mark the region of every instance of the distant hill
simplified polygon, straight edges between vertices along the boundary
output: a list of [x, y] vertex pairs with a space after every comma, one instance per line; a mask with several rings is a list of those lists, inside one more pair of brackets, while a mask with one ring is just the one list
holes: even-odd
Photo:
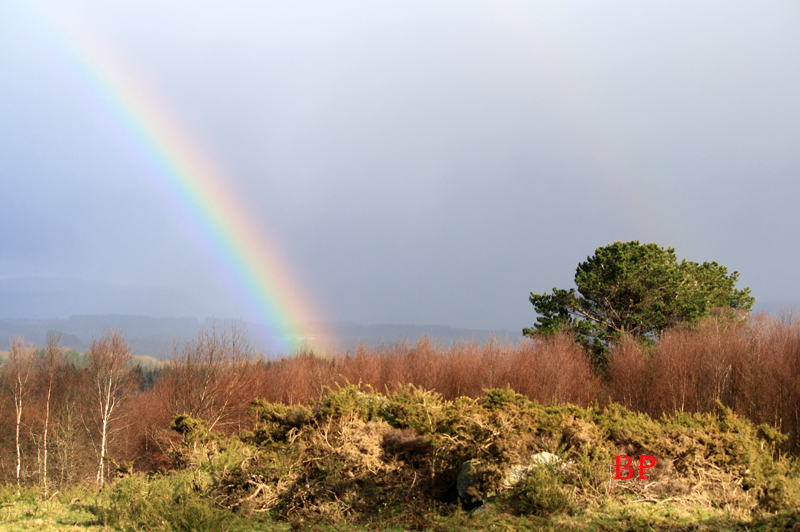
[[[101, 336], [106, 329], [113, 328], [121, 330], [136, 356], [151, 358], [151, 363], [171, 357], [174, 344], [180, 345], [191, 339], [205, 327], [211, 326], [215, 321], [209, 319], [202, 321], [195, 318], [159, 318], [144, 316], [110, 314], [106, 315], [83, 315], [66, 318], [32, 319], [0, 319], [0, 347], [7, 348], [9, 340], [18, 335], [36, 346], [44, 346], [47, 331], [54, 330], [62, 333], [61, 345], [79, 352], [87, 352], [92, 339]], [[390, 344], [400, 341], [414, 342], [424, 334], [433, 341], [447, 344], [459, 341], [471, 341], [484, 342], [495, 337], [498, 341], [515, 341], [522, 337], [519, 331], [493, 330], [477, 330], [436, 325], [359, 324], [346, 322], [321, 323], [317, 329], [324, 332], [329, 344], [339, 353], [350, 351], [360, 342], [374, 346]], [[254, 348], [268, 356], [278, 356], [283, 354], [277, 348], [268, 327], [250, 323], [237, 322], [242, 326]], [[776, 317], [800, 313], [800, 302], [762, 302], [755, 305], [754, 312], [766, 312]], [[217, 326], [228, 326], [232, 320], [216, 320]], [[7, 354], [0, 350], [0, 359]]]
[[12, 337], [21, 336], [27, 341], [38, 346], [44, 346], [47, 332], [51, 330], [62, 332], [61, 345], [83, 353], [87, 351], [93, 339], [99, 337], [107, 329], [121, 329], [135, 354], [162, 358], [170, 353], [173, 340], [181, 343], [189, 339], [201, 329], [202, 325], [196, 318], [155, 318], [140, 316], [109, 315], [99, 316], [74, 316], [64, 319], [57, 318], [49, 319], [10, 319], [0, 320], [0, 345], [6, 346]]
[[360, 341], [370, 345], [382, 345], [407, 340], [412, 343], [422, 336], [426, 336], [435, 341], [449, 344], [455, 341], [475, 341], [482, 342], [495, 338], [501, 341], [520, 338], [522, 333], [513, 333], [503, 330], [477, 330], [437, 325], [401, 325], [391, 324], [363, 325], [352, 323], [331, 323], [325, 325], [325, 330], [334, 337], [337, 347], [342, 350], [350, 350]]
[[[135, 355], [160, 360], [171, 357], [174, 344], [182, 344], [193, 337], [205, 327], [209, 327], [215, 322], [209, 319], [202, 322], [195, 318], [157, 318], [145, 316], [113, 315], [85, 315], [66, 318], [34, 319], [0, 319], [0, 346], [7, 346], [11, 338], [21, 336], [27, 341], [38, 346], [44, 346], [47, 332], [53, 330], [62, 333], [61, 345], [79, 352], [87, 352], [91, 342], [109, 328], [121, 330]], [[494, 337], [500, 340], [520, 338], [519, 334], [504, 331], [476, 330], [433, 325], [364, 325], [340, 322], [320, 324], [317, 328], [325, 331], [325, 338], [337, 352], [352, 350], [360, 341], [374, 346], [402, 341], [415, 342], [419, 337], [426, 335], [436, 342], [468, 341], [473, 340], [482, 342]], [[237, 322], [245, 331], [254, 348], [270, 357], [280, 355], [268, 327], [250, 323]], [[232, 320], [216, 320], [217, 326], [228, 326]]]
[[[34, 277], [0, 278], [0, 348], [6, 348], [10, 338], [19, 335], [35, 345], [44, 345], [47, 330], [61, 331], [63, 345], [81, 352], [87, 351], [93, 338], [97, 338], [108, 328], [120, 329], [136, 354], [161, 359], [171, 356], [173, 343], [182, 344], [213, 322], [197, 316], [224, 315], [224, 308], [210, 309], [201, 294], [142, 287], [124, 287], [92, 280]], [[307, 327], [334, 349], [341, 352], [351, 350], [360, 340], [371, 345], [390, 344], [401, 339], [413, 342], [422, 335], [427, 335], [436, 341], [483, 340], [495, 336], [501, 339], [521, 337], [517, 332], [463, 329], [437, 325], [370, 325], [336, 322]], [[251, 323], [242, 323], [254, 348], [270, 356], [281, 355], [281, 349], [269, 327]], [[219, 325], [230, 324], [230, 319], [216, 320]], [[152, 316], [190, 316], [181, 318]]]

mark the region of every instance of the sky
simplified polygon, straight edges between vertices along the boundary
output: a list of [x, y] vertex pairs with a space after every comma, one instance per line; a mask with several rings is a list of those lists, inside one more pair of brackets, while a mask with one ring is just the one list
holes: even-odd
[[[373, 324], [436, 324], [462, 328], [520, 330], [536, 321], [528, 293], [572, 286], [576, 265], [608, 242], [635, 240], [673, 247], [682, 259], [718, 262], [740, 272], [740, 286], [750, 286], [758, 302], [800, 301], [800, 208], [800, 4], [792, 1], [625, 2], [449, 1], [124, 1], [76, 0], [72, 2], [5, 0], [0, 7], [0, 281], [6, 292], [47, 291], [60, 294], [57, 304], [5, 308], [3, 316], [38, 317], [102, 312], [251, 319], [312, 319]], [[205, 197], [192, 193], [210, 181]]]

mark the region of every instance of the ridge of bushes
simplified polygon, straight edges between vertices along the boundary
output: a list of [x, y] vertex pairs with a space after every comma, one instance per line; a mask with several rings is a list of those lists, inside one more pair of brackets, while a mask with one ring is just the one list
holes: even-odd
[[[613, 403], [606, 405], [541, 404], [509, 389], [487, 389], [481, 397], [446, 400], [438, 393], [408, 384], [388, 393], [349, 383], [329, 390], [319, 399], [300, 406], [256, 399], [252, 404], [254, 428], [226, 438], [207, 429], [204, 422], [180, 415], [172, 423], [183, 439], [170, 453], [179, 470], [148, 476], [139, 472], [117, 481], [110, 489], [109, 503], [98, 510], [104, 520], [150, 529], [187, 529], [171, 514], [192, 514], [185, 521], [219, 527], [240, 518], [291, 523], [356, 524], [369, 527], [426, 528], [443, 517], [478, 508], [499, 515], [545, 518], [576, 514], [612, 504], [658, 504], [664, 502], [720, 510], [743, 520], [800, 506], [799, 474], [796, 462], [778, 451], [784, 435], [766, 425], [756, 426], [720, 403], [713, 413], [696, 414], [680, 413], [655, 419]], [[613, 459], [619, 454], [656, 456], [657, 466], [647, 471], [648, 480], [614, 480]], [[511, 485], [507, 476], [517, 465], [530, 465], [532, 456], [542, 451], [558, 455], [559, 464], [531, 468]], [[475, 465], [475, 482], [467, 497], [458, 496], [457, 480], [466, 462]]]

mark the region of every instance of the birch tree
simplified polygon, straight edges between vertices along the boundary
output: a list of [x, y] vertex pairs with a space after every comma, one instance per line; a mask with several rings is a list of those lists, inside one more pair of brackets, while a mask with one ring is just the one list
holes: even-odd
[[15, 437], [16, 459], [16, 482], [18, 487], [20, 486], [21, 468], [22, 458], [20, 436], [23, 410], [30, 392], [29, 384], [31, 376], [34, 357], [34, 348], [23, 341], [21, 337], [16, 337], [10, 343], [10, 348], [8, 358], [3, 368], [3, 372], [11, 391], [15, 409]]
[[52, 394], [56, 373], [62, 362], [62, 356], [60, 348], [61, 333], [53, 331], [48, 331], [46, 339], [46, 348], [41, 359], [42, 369], [46, 383], [45, 398], [45, 409], [44, 424], [42, 436], [42, 486], [44, 495], [47, 496], [48, 492], [48, 433], [50, 421], [51, 405]]
[[89, 355], [89, 368], [98, 415], [98, 423], [100, 430], [100, 439], [99, 460], [96, 478], [97, 485], [102, 485], [105, 480], [105, 465], [111, 424], [114, 418], [115, 410], [124, 399], [126, 395], [131, 358], [131, 351], [120, 330], [107, 331], [99, 340], [94, 340], [91, 345]]

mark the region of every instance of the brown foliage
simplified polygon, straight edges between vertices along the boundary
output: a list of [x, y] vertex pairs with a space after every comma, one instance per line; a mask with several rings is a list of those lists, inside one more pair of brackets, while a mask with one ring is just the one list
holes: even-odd
[[[48, 476], [53, 488], [97, 478], [99, 454], [106, 454], [110, 463], [133, 459], [137, 470], [170, 467], [169, 454], [181, 437], [169, 428], [174, 415], [185, 414], [205, 421], [209, 430], [230, 434], [253, 427], [248, 412], [254, 397], [288, 405], [309, 403], [348, 383], [360, 383], [380, 392], [392, 393], [411, 385], [436, 392], [445, 400], [482, 397], [485, 389], [511, 389], [541, 403], [605, 404], [610, 400], [657, 418], [675, 412], [714, 412], [720, 403], [756, 423], [766, 423], [790, 435], [785, 449], [800, 454], [800, 318], [776, 319], [761, 315], [745, 321], [718, 315], [693, 327], [679, 327], [668, 331], [652, 346], [625, 339], [612, 347], [607, 373], [597, 376], [586, 353], [567, 336], [506, 343], [497, 341], [439, 344], [428, 338], [377, 347], [361, 344], [349, 352], [320, 356], [307, 350], [280, 360], [264, 360], [254, 353], [241, 330], [208, 329], [186, 345], [175, 348], [174, 357], [157, 371], [154, 386], [143, 391], [132, 388], [126, 360], [130, 353], [120, 333], [108, 333], [94, 344], [85, 366], [57, 356], [56, 345], [35, 355], [39, 364], [32, 364], [20, 421], [21, 483], [43, 482], [43, 449], [48, 449]], [[15, 423], [6, 423], [0, 430], [0, 476], [6, 481], [16, 479]], [[110, 373], [121, 378], [110, 422], [108, 449], [102, 453], [102, 410], [111, 402], [101, 402]], [[13, 364], [4, 364], [4, 397], [0, 406], [7, 419], [14, 419]], [[404, 445], [415, 445], [414, 434], [388, 433], [384, 445], [402, 455]], [[46, 446], [43, 438], [45, 425], [49, 426]]]
[[253, 350], [242, 330], [234, 326], [227, 330], [213, 327], [198, 334], [196, 338], [180, 348], [175, 347], [172, 359], [166, 365], [154, 391], [170, 418], [183, 413], [202, 420], [208, 424], [209, 430], [226, 428], [241, 431], [241, 423], [246, 417], [247, 406], [254, 396], [254, 392], [251, 388], [253, 377], [252, 367], [255, 361]]
[[626, 339], [613, 347], [607, 378], [607, 384], [611, 398], [629, 408], [647, 413], [654, 417], [675, 412], [712, 412], [717, 401], [756, 423], [767, 423], [789, 434], [789, 450], [800, 452], [800, 318], [775, 319], [765, 315], [756, 315], [749, 322], [713, 317], [695, 326], [679, 327], [665, 332], [658, 343], [650, 348]]
[[438, 392], [447, 400], [462, 396], [479, 397], [485, 389], [510, 387], [545, 404], [554, 401], [587, 404], [600, 394], [600, 381], [593, 373], [589, 359], [577, 345], [564, 335], [554, 338], [539, 340], [524, 339], [514, 345], [492, 341], [481, 344], [474, 342], [458, 342], [445, 346], [435, 344], [427, 337], [420, 338], [412, 347], [405, 341], [377, 348], [361, 344], [351, 353], [324, 358], [307, 353], [281, 360], [262, 363], [258, 369], [258, 396], [272, 402], [301, 403], [320, 397], [327, 388], [348, 383], [360, 383], [381, 390], [395, 391], [408, 384]]

